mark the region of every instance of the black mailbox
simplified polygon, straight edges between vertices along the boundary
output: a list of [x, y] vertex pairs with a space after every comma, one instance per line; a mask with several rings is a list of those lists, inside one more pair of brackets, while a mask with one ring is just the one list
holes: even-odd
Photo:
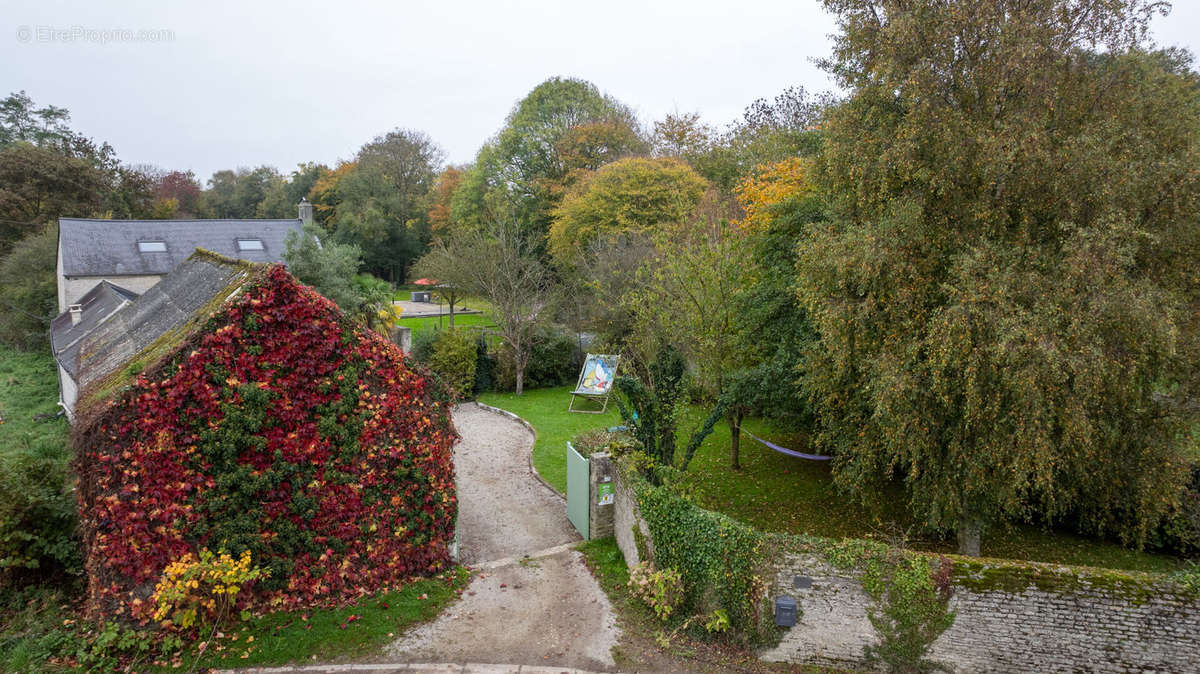
[[791, 627], [796, 624], [798, 608], [796, 600], [792, 597], [783, 596], [775, 598], [775, 625], [783, 627]]

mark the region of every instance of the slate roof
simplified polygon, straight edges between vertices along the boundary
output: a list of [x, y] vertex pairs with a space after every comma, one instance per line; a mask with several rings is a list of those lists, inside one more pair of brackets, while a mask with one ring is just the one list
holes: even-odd
[[88, 387], [112, 375], [137, 359], [147, 366], [188, 337], [211, 312], [237, 293], [256, 271], [264, 268], [260, 265], [215, 254], [211, 251], [197, 250], [159, 282], [98, 326], [80, 342], [77, 379], [82, 393], [81, 406], [90, 395]]
[[77, 377], [77, 355], [81, 341], [94, 329], [109, 318], [127, 303], [137, 299], [138, 294], [106, 281], [102, 281], [81, 297], [78, 303], [82, 308], [81, 318], [78, 324], [72, 324], [70, 311], [59, 314], [51, 323], [51, 344], [56, 360], [73, 379]]
[[[226, 256], [262, 263], [283, 262], [285, 236], [290, 231], [301, 231], [301, 219], [278, 220], [232, 219], [208, 220], [118, 220], [59, 218], [59, 244], [62, 250], [63, 276], [166, 275], [199, 247]], [[167, 252], [139, 252], [138, 241], [164, 241]], [[237, 243], [238, 238], [254, 238], [262, 240], [263, 250], [239, 250]]]

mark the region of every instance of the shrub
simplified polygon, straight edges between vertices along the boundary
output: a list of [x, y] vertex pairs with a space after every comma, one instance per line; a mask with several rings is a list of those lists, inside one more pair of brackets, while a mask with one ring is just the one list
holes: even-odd
[[431, 369], [437, 373], [458, 399], [469, 398], [474, 391], [477, 360], [477, 348], [475, 339], [465, 330], [447, 329], [438, 332], [429, 363]]
[[239, 560], [222, 551], [216, 554], [203, 547], [198, 557], [189, 552], [166, 567], [152, 597], [155, 609], [153, 619], [162, 622], [164, 626], [185, 629], [208, 624], [220, 625], [232, 617], [241, 589], [268, 575], [269, 571], [256, 567], [252, 568], [250, 550], [245, 550]]
[[477, 394], [493, 390], [495, 386], [495, 378], [496, 361], [490, 352], [487, 339], [482, 332], [476, 336], [476, 361], [474, 391]]
[[80, 567], [74, 500], [69, 489], [65, 447], [43, 447], [0, 453], [0, 578], [36, 574], [41, 576], [58, 572], [76, 572]]
[[433, 355], [434, 347], [440, 331], [432, 330], [414, 330], [412, 336], [411, 357], [418, 362], [424, 364], [430, 363]]
[[668, 621], [682, 603], [685, 597], [681, 574], [675, 569], [657, 570], [652, 562], [642, 561], [631, 570], [628, 585], [634, 595], [648, 605], [663, 622]]
[[447, 567], [456, 511], [451, 450], [455, 437], [446, 400], [429, 378], [410, 368], [393, 343], [352, 323], [330, 302], [292, 279], [280, 265], [255, 272], [235, 297], [121, 389], [104, 380], [83, 392], [74, 429], [80, 516], [91, 610], [105, 616], [148, 621], [155, 611], [148, 600], [165, 567], [204, 546], [240, 557], [249, 551], [256, 563], [270, 572], [245, 595], [248, 606], [279, 608], [338, 604]]
[[[578, 350], [576, 338], [571, 334], [554, 328], [544, 327], [538, 331], [531, 358], [525, 374], [524, 384], [525, 388], [541, 388], [557, 386], [574, 382], [578, 376], [582, 361], [581, 355]], [[495, 379], [497, 390], [511, 391], [515, 389], [515, 367], [512, 354], [502, 347], [494, 354], [497, 364]]]
[[579, 454], [586, 457], [596, 453], [606, 452], [615, 457], [620, 457], [627, 453], [640, 449], [640, 443], [626, 431], [609, 431], [602, 428], [577, 435], [572, 441], [572, 445]]

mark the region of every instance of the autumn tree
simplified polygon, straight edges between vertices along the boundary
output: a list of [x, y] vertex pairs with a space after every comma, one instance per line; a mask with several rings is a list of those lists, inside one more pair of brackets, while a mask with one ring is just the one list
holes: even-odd
[[177, 170], [162, 173], [157, 179], [155, 187], [155, 198], [160, 201], [174, 200], [176, 217], [196, 217], [202, 192], [202, 188], [192, 171], [184, 171]]
[[40, 232], [46, 224], [56, 222], [58, 217], [93, 217], [101, 213], [110, 178], [88, 158], [72, 156], [51, 147], [39, 147], [23, 140], [0, 148], [0, 255], [6, 254], [19, 239]]
[[[538, 248], [549, 227], [553, 210], [561, 197], [563, 184], [570, 172], [563, 155], [593, 160], [620, 156], [630, 144], [629, 134], [615, 131], [619, 127], [637, 130], [636, 116], [627, 106], [602, 93], [592, 84], [582, 80], [556, 77], [541, 83], [516, 105], [496, 138], [481, 149], [472, 168], [466, 174], [452, 201], [452, 213], [456, 221], [473, 225], [485, 219], [491, 201], [502, 199], [512, 203], [517, 220]], [[579, 130], [571, 138], [572, 128], [601, 122], [586, 138]], [[614, 143], [616, 147], [608, 148], [606, 143]]]
[[679, 228], [692, 219], [709, 184], [685, 163], [672, 159], [627, 158], [604, 166], [582, 178], [567, 194], [555, 210], [548, 238], [550, 251], [556, 262], [565, 267], [571, 266], [590, 245], [599, 239], [610, 240], [631, 235], [652, 234], [664, 228]]
[[461, 184], [464, 170], [451, 166], [444, 169], [435, 180], [430, 200], [431, 204], [426, 216], [430, 227], [431, 233], [435, 237], [450, 230], [452, 226], [451, 201], [454, 193]]
[[904, 479], [912, 512], [931, 528], [958, 531], [961, 552], [979, 555], [982, 530], [1003, 521], [1063, 522], [1139, 545], [1180, 496], [1186, 444], [1197, 359], [1182, 357], [1197, 336], [1190, 320], [1196, 294], [1199, 129], [1198, 80], [1178, 54], [1149, 52], [1146, 35], [1155, 3], [1141, 0], [977, 0], [949, 3], [932, 0], [824, 0], [840, 25], [832, 56], [824, 65], [849, 95], [826, 116], [823, 180], [833, 213], [832, 224], [815, 227], [800, 247], [798, 289], [821, 338], [804, 362], [806, 382], [823, 423], [818, 441], [833, 455], [836, 483], [872, 500], [892, 478]]

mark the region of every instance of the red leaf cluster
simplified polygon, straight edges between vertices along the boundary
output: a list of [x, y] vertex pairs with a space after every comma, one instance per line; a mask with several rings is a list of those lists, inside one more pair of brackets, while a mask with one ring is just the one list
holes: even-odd
[[[112, 396], [75, 434], [78, 493], [91, 607], [98, 614], [144, 620], [152, 609], [147, 599], [166, 564], [187, 552], [223, 547], [227, 541], [213, 540], [211, 519], [235, 490], [263, 475], [275, 476], [253, 491], [255, 565], [285, 562], [290, 574], [249, 590], [242, 605], [269, 608], [336, 604], [445, 568], [454, 529], [456, 502], [451, 449], [456, 438], [447, 402], [434, 391], [431, 379], [413, 368], [392, 342], [350, 323], [335, 305], [295, 280], [280, 265], [264, 269], [179, 348], [142, 372], [130, 386]], [[264, 418], [249, 432], [230, 419], [252, 397], [265, 407]], [[275, 544], [281, 530], [303, 536], [310, 549]], [[223, 439], [236, 431], [243, 440], [233, 444]], [[336, 424], [321, 418], [336, 413]]]

